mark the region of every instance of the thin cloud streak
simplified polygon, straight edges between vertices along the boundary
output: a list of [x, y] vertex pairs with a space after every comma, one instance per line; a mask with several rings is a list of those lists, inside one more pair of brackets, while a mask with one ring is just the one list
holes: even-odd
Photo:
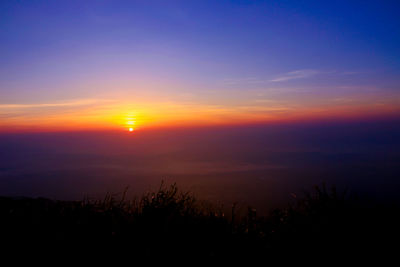
[[106, 100], [92, 99], [83, 99], [81, 100], [72, 101], [68, 102], [52, 103], [29, 104], [0, 104], [0, 109], [20, 109], [37, 108], [58, 107], [80, 106], [85, 105], [89, 105], [98, 103], [103, 102], [110, 102]]
[[262, 84], [267, 82], [267, 81], [260, 79], [259, 79], [255, 77], [247, 77], [249, 78], [231, 79], [226, 79], [221, 82], [225, 85], [232, 85], [249, 84]]
[[321, 72], [317, 70], [308, 69], [304, 69], [302, 70], [298, 70], [290, 72], [287, 73], [279, 77], [273, 78], [275, 79], [270, 80], [270, 82], [280, 82], [287, 81], [291, 80], [298, 79], [306, 78], [314, 76], [320, 73], [322, 73]]

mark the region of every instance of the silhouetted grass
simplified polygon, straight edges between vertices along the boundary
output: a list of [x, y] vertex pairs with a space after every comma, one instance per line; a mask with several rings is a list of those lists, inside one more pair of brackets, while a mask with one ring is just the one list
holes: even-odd
[[317, 187], [310, 193], [306, 193], [293, 204], [283, 209], [275, 209], [267, 216], [258, 216], [256, 210], [249, 207], [246, 214], [239, 214], [234, 204], [231, 214], [226, 216], [222, 209], [197, 201], [192, 194], [179, 191], [176, 185], [166, 186], [162, 184], [158, 191], [148, 193], [140, 198], [129, 200], [125, 198], [125, 193], [119, 197], [108, 194], [103, 200], [63, 201], [56, 201], [40, 198], [0, 198], [0, 235], [2, 241], [12, 245], [23, 244], [27, 246], [68, 246], [78, 249], [97, 248], [108, 253], [128, 253], [124, 255], [152, 260], [173, 257], [181, 259], [216, 259], [230, 261], [249, 259], [269, 260], [284, 255], [321, 253], [334, 255], [359, 251], [367, 253], [391, 253], [394, 249], [392, 241], [397, 242], [400, 212], [399, 207], [394, 205], [382, 205], [360, 200], [347, 194], [337, 192], [334, 188], [327, 190], [325, 186]]

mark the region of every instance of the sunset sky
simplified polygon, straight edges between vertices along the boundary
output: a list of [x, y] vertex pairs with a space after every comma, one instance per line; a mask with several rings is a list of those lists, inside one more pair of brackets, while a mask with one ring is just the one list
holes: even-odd
[[400, 111], [400, 2], [396, 1], [0, 1], [0, 131], [45, 131], [101, 129], [137, 130], [148, 127], [163, 127], [261, 123], [321, 119], [399, 117]]

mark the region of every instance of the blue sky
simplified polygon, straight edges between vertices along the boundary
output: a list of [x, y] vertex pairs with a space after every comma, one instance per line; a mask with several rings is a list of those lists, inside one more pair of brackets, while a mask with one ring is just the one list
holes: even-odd
[[[147, 109], [159, 104], [194, 106], [200, 109], [217, 107], [227, 112], [234, 110], [245, 110], [244, 114], [268, 112], [264, 105], [277, 109], [288, 107], [292, 111], [334, 106], [332, 98], [367, 108], [375, 99], [392, 110], [398, 107], [400, 67], [400, 2], [396, 1], [1, 1], [0, 6], [0, 106], [0, 115], [11, 119], [16, 114], [14, 124], [18, 122], [17, 116], [46, 116], [47, 109], [39, 110], [40, 105], [61, 105], [89, 100], [112, 100], [114, 105], [135, 105], [148, 102]], [[10, 105], [38, 105], [34, 112], [26, 107], [22, 110]], [[53, 112], [61, 115], [72, 111], [61, 108]]]

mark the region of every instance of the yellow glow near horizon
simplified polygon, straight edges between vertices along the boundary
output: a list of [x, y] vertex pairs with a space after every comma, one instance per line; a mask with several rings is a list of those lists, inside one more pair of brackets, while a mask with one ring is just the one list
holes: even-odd
[[125, 127], [127, 127], [129, 132], [132, 132], [136, 129], [132, 126], [135, 126], [137, 121], [136, 119], [137, 115], [137, 112], [128, 112], [126, 116], [125, 117]]
[[110, 101], [92, 99], [57, 103], [38, 104], [0, 105], [0, 131], [48, 131], [71, 130], [84, 130], [88, 129], [115, 130], [131, 132], [139, 130], [160, 127], [172, 127], [256, 123], [302, 120], [324, 118], [345, 118], [370, 117], [382, 115], [400, 114], [400, 109], [392, 103], [376, 106], [372, 110], [368, 102], [350, 106], [346, 105], [336, 106], [321, 105], [298, 107], [294, 108], [283, 104], [250, 106], [214, 105], [209, 104], [169, 102], [150, 100], [144, 100], [140, 102]]

